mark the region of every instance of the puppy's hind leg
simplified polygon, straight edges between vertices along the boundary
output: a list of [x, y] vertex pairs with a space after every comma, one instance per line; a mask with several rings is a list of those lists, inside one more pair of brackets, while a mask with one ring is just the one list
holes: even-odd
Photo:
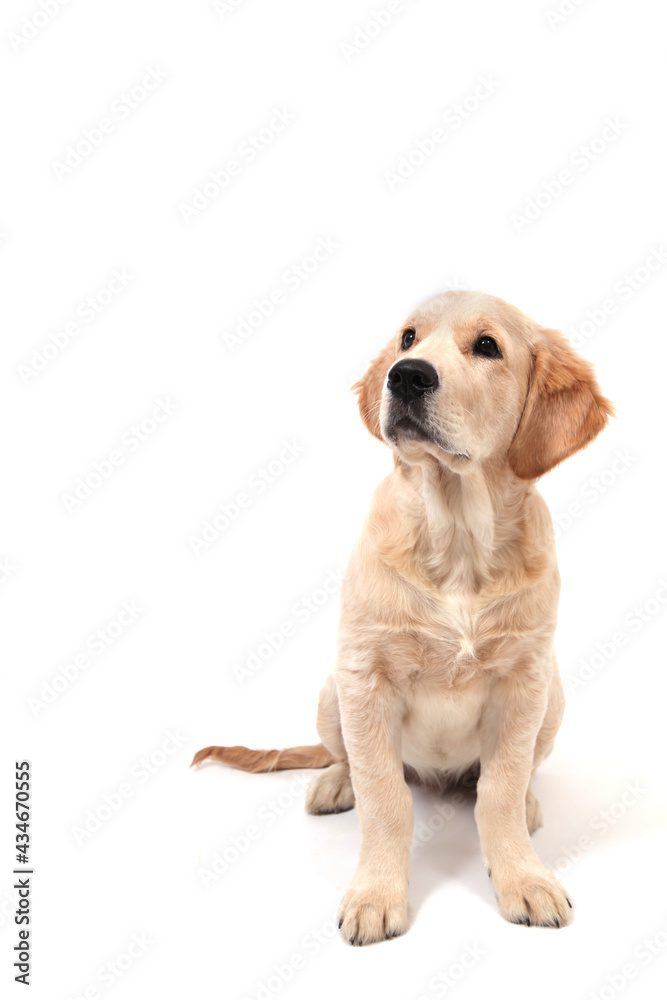
[[[558, 730], [562, 720], [565, 704], [565, 698], [557, 665], [554, 658], [554, 669], [547, 708], [544, 719], [536, 740], [531, 778], [531, 783], [538, 765], [551, 753]], [[533, 833], [543, 825], [542, 809], [529, 784], [526, 796], [526, 820], [529, 833]]]
[[339, 761], [325, 769], [312, 780], [308, 788], [306, 798], [306, 808], [309, 813], [319, 815], [348, 811], [354, 807], [355, 800], [345, 746], [343, 741], [337, 692], [333, 676], [329, 676], [320, 694], [317, 719], [317, 730], [323, 743]]
[[541, 807], [538, 800], [529, 786], [526, 796], [526, 823], [530, 835], [543, 826], [543, 820]]
[[322, 815], [347, 811], [351, 810], [354, 806], [355, 798], [350, 777], [349, 766], [347, 762], [341, 762], [332, 765], [312, 779], [308, 787], [306, 798], [306, 810], [313, 815]]

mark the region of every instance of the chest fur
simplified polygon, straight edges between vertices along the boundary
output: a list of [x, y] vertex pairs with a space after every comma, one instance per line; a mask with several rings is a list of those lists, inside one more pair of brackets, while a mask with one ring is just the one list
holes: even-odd
[[414, 681], [421, 680], [432, 684], [448, 686], [460, 683], [483, 671], [502, 669], [505, 659], [515, 657], [525, 631], [530, 631], [528, 622], [521, 622], [516, 612], [509, 609], [507, 600], [486, 600], [482, 597], [449, 595], [427, 602], [422, 600], [413, 610], [415, 628], [414, 633], [417, 648], [413, 651], [414, 665], [408, 676]]

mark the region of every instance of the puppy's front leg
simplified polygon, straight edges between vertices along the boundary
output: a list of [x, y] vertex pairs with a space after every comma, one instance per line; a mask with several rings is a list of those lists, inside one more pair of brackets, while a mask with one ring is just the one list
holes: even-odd
[[481, 771], [477, 789], [476, 817], [484, 861], [489, 868], [503, 916], [514, 923], [559, 927], [570, 921], [572, 906], [563, 888], [539, 860], [531, 844], [526, 821], [526, 794], [531, 776], [535, 743], [547, 706], [547, 691], [539, 678], [520, 668], [516, 675], [499, 679], [483, 714], [481, 730]]
[[350, 887], [341, 902], [338, 917], [342, 933], [352, 944], [362, 945], [400, 935], [408, 929], [407, 901], [410, 846], [413, 826], [412, 797], [404, 778], [401, 754], [402, 700], [386, 681], [343, 668], [336, 671], [341, 714], [342, 729], [360, 821], [362, 841], [358, 866]]

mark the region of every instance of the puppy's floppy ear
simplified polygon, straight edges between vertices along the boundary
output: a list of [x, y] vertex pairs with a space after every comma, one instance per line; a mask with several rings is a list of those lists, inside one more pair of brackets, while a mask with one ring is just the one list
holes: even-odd
[[591, 363], [579, 357], [559, 331], [540, 328], [534, 345], [533, 364], [525, 407], [508, 455], [511, 468], [519, 478], [529, 480], [540, 476], [593, 440], [605, 426], [609, 417], [614, 415], [613, 403], [602, 396]]
[[392, 345], [388, 345], [371, 363], [364, 376], [353, 385], [352, 389], [357, 395], [357, 401], [362, 418], [369, 432], [380, 440], [384, 442], [381, 432], [379, 415], [382, 393], [388, 372], [394, 360], [394, 353]]

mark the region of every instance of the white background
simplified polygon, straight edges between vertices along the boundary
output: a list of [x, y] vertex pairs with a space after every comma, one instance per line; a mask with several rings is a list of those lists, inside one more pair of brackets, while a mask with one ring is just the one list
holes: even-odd
[[[4, 675], [0, 899], [2, 980], [13, 978], [13, 761], [33, 761], [33, 998], [246, 997], [435, 996], [654, 997], [665, 981], [663, 666], [665, 580], [663, 387], [665, 266], [650, 251], [667, 245], [664, 199], [664, 38], [652, 3], [587, 0], [556, 24], [547, 3], [414, 0], [361, 49], [343, 49], [382, 4], [240, 1], [230, 13], [204, 2], [73, 0], [46, 20], [34, 0], [6, 0], [2, 12], [2, 192], [0, 270], [3, 285], [1, 610]], [[505, 298], [542, 323], [573, 332], [595, 314], [580, 340], [619, 416], [598, 440], [540, 484], [558, 523], [563, 589], [558, 644], [569, 704], [556, 749], [536, 781], [546, 820], [534, 843], [578, 903], [574, 925], [560, 932], [511, 926], [502, 920], [481, 863], [471, 804], [457, 810], [414, 857], [410, 896], [413, 925], [405, 938], [354, 950], [330, 931], [339, 899], [353, 874], [359, 842], [357, 814], [306, 817], [298, 773], [252, 776], [215, 766], [189, 771], [192, 752], [211, 743], [272, 747], [315, 741], [316, 696], [333, 663], [337, 593], [308, 618], [294, 608], [344, 565], [374, 487], [391, 466], [390, 453], [362, 427], [349, 387], [415, 304], [446, 287], [478, 288]], [[339, 246], [235, 351], [223, 339], [309, 255], [321, 237]], [[188, 223], [182, 213], [209, 175], [236, 157], [243, 170]], [[253, 503], [196, 556], [190, 539], [243, 490]], [[232, 669], [286, 621], [296, 633], [242, 684]], [[386, 175], [438, 126], [447, 138], [405, 181], [390, 186]], [[69, 513], [63, 496], [120, 447], [122, 464]], [[259, 838], [206, 890], [200, 874], [251, 825]], [[274, 109], [286, 109], [294, 120], [249, 163], [239, 147], [273, 119]], [[87, 643], [133, 601], [143, 611], [100, 656]], [[278, 458], [286, 441], [304, 450], [260, 495], [249, 478]], [[114, 129], [69, 171], [54, 167], [107, 116]], [[167, 77], [129, 113], [115, 110], [151, 68]], [[174, 410], [137, 448], [132, 428], [148, 418], [160, 398]], [[576, 166], [610, 117], [621, 131], [584, 169]], [[437, 826], [437, 795], [414, 791], [417, 823]], [[85, 652], [89, 665], [49, 697], [62, 668]], [[104, 291], [115, 269], [133, 276], [107, 306]], [[574, 179], [550, 204], [544, 189], [566, 168]], [[132, 963], [123, 958], [135, 933], [152, 942]], [[82, 843], [77, 831], [98, 809], [106, 819]], [[513, 221], [540, 192], [542, 206], [528, 225]], [[104, 309], [88, 324], [79, 305], [91, 294]], [[130, 794], [110, 817], [103, 804], [123, 785]], [[481, 956], [451, 988], [454, 981], [466, 947]], [[74, 321], [79, 332], [54, 351], [52, 338]], [[481, 77], [495, 81], [488, 100], [473, 99]], [[300, 966], [284, 986], [277, 974], [295, 955]], [[169, 755], [161, 746], [177, 730], [185, 741]], [[450, 109], [467, 100], [467, 120]]]

